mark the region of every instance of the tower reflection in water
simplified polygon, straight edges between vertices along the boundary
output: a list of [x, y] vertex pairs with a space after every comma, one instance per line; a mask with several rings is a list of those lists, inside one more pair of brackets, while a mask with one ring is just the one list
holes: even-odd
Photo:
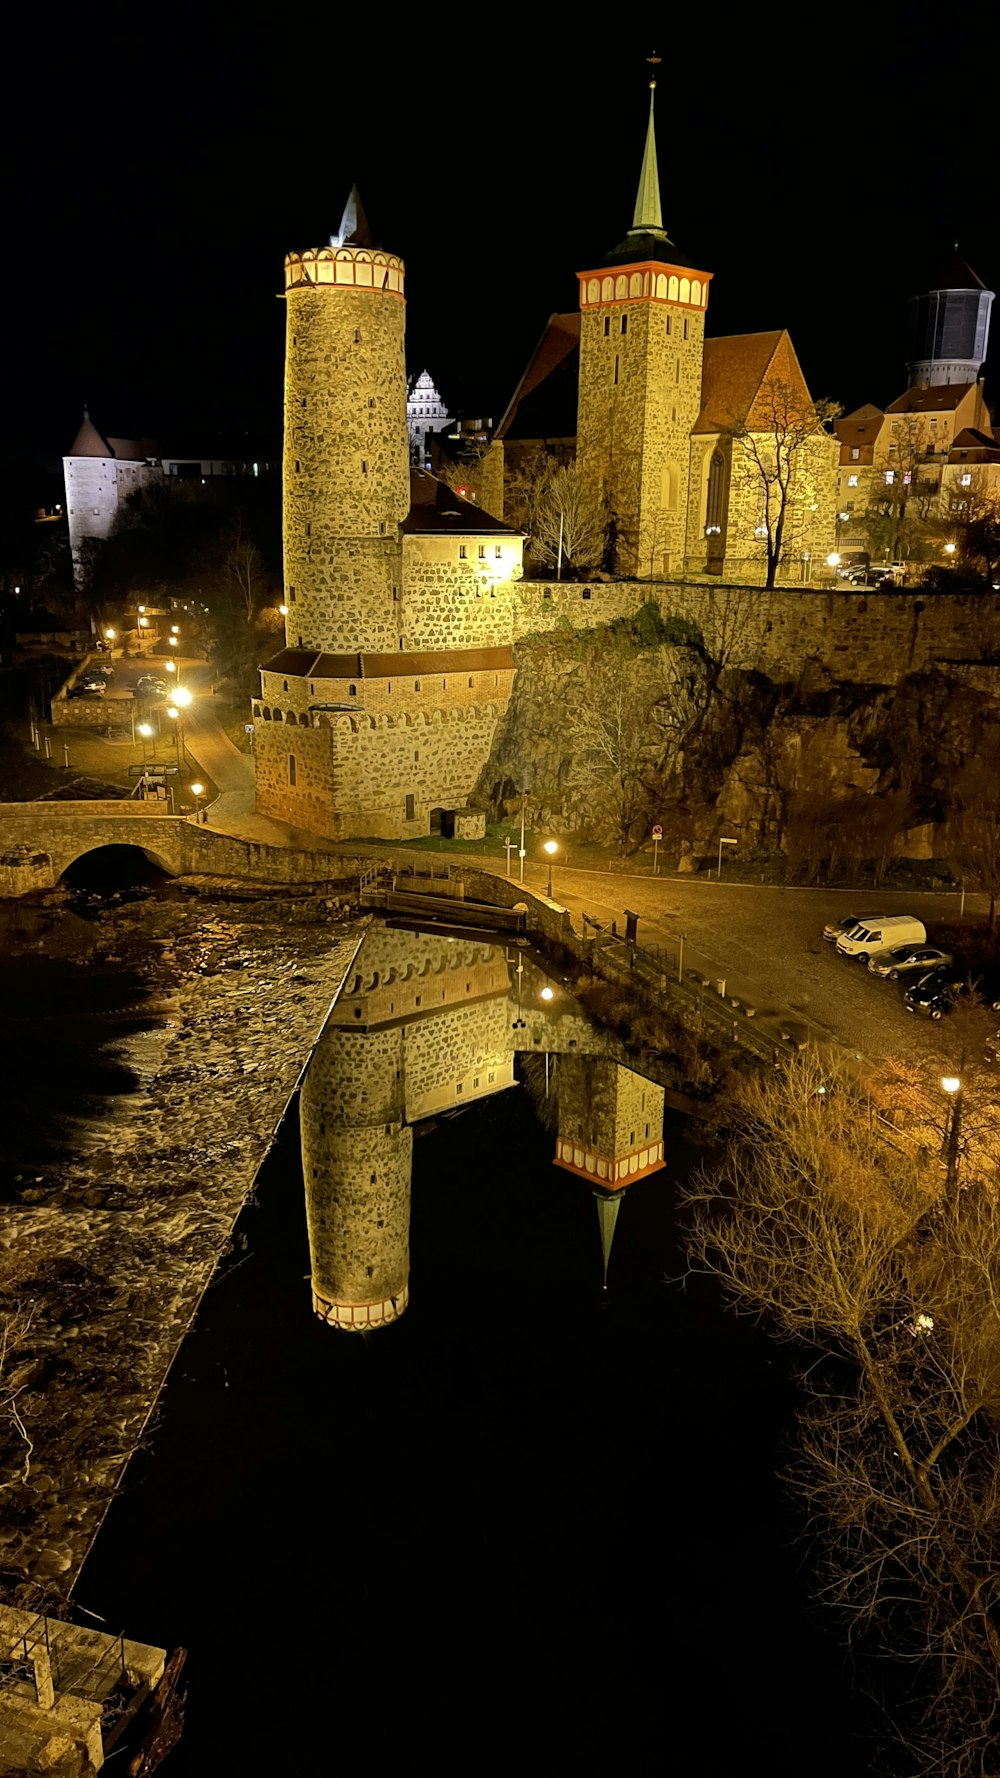
[[[556, 1164], [590, 1183], [597, 1199], [605, 1277], [621, 1194], [634, 1180], [663, 1167], [663, 1089], [624, 1065], [619, 1040], [587, 1022], [570, 994], [549, 979], [534, 954], [465, 936], [418, 933], [374, 923], [363, 941], [313, 1054], [301, 1095], [301, 1133], [314, 1311], [332, 1327], [364, 1331], [389, 1324], [403, 1314], [409, 1297], [409, 1226], [413, 1125], [526, 1082], [555, 1111]], [[539, 1063], [518, 1066], [517, 1058], [528, 1053], [544, 1058], [544, 1076]]]

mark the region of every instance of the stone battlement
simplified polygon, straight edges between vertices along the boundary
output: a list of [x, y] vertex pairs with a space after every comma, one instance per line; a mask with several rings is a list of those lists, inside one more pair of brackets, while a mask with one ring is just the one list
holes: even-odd
[[404, 293], [404, 264], [400, 258], [377, 250], [344, 246], [339, 248], [325, 247], [287, 255], [284, 264], [284, 288], [286, 293], [299, 288], [347, 288], [402, 297]]

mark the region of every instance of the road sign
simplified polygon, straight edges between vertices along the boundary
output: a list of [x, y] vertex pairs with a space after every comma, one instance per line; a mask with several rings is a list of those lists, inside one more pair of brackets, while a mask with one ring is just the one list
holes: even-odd
[[245, 723], [245, 733], [250, 734], [254, 732], [254, 723]]
[[659, 824], [655, 824], [652, 829], [652, 838], [658, 841], [663, 839], [663, 827]]

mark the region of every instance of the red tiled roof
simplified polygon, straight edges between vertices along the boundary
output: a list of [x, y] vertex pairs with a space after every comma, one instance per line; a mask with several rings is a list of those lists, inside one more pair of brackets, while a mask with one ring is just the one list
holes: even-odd
[[702, 386], [702, 409], [693, 431], [697, 434], [723, 431], [746, 418], [777, 353], [780, 341], [788, 337], [780, 331], [705, 339]]
[[[509, 436], [527, 437], [536, 435], [534, 431], [516, 424], [519, 407], [579, 350], [581, 316], [576, 313], [552, 314], [497, 429], [496, 436], [502, 438]], [[555, 426], [569, 428], [564, 431], [552, 431], [550, 425], [536, 436], [556, 437], [573, 437], [576, 430], [576, 380], [574, 375], [571, 388], [572, 413], [568, 402], [564, 404], [566, 411], [555, 416]], [[531, 403], [533, 409], [538, 408], [538, 403]]]
[[946, 384], [918, 386], [908, 389], [899, 398], [888, 405], [886, 412], [891, 414], [912, 413], [928, 413], [953, 411], [976, 384], [971, 382], [959, 384]]

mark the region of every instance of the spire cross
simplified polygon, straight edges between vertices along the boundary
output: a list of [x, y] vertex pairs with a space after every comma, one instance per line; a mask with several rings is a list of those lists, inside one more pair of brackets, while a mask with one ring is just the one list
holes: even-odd
[[654, 90], [656, 86], [656, 67], [661, 63], [661, 58], [654, 52], [646, 58], [647, 63], [651, 65], [651, 74], [649, 82], [650, 90]]

